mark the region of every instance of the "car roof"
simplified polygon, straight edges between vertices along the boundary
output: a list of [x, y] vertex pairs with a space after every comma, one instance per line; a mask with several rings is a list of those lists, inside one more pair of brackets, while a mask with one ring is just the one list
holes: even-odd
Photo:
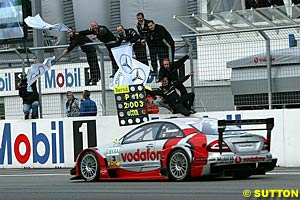
[[205, 117], [175, 117], [177, 118], [172, 118], [158, 119], [152, 120], [145, 123], [144, 124], [160, 122], [169, 122], [174, 123], [178, 125], [185, 125], [189, 123], [200, 123], [204, 121], [206, 122], [211, 121], [217, 121], [217, 119]]

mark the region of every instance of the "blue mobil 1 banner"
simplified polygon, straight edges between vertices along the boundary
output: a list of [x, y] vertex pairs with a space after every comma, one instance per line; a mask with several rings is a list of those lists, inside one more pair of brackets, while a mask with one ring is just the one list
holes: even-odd
[[49, 120], [23, 121], [0, 121], [0, 167], [43, 167], [64, 166], [66, 161], [65, 156], [66, 155], [65, 148], [65, 125], [63, 121], [57, 120]]
[[45, 84], [45, 89], [50, 88], [72, 87], [76, 87], [81, 86], [81, 79], [80, 72], [80, 68], [76, 68], [70, 69], [66, 68], [62, 70], [64, 71], [53, 69], [51, 69], [45, 73], [45, 78], [44, 76]]
[[[89, 79], [89, 67], [87, 63], [74, 63], [68, 64], [56, 65], [52, 66], [49, 71], [48, 71], [41, 77], [41, 81], [42, 91], [44, 94], [51, 93], [56, 93], [64, 91], [64, 92], [69, 88], [78, 88], [79, 91], [84, 90], [85, 85], [86, 86]], [[18, 76], [22, 73], [22, 69], [20, 65], [20, 68], [8, 69], [0, 69], [0, 96], [18, 95], [17, 85], [20, 81], [20, 76]], [[27, 72], [28, 68], [24, 71]]]
[[6, 91], [11, 91], [12, 89], [12, 78], [11, 73], [3, 73], [1, 74], [0, 75], [0, 90], [1, 92]]
[[86, 86], [86, 80], [89, 80], [89, 67], [87, 63], [73, 63], [71, 64], [55, 65], [50, 68], [41, 79], [43, 93], [57, 93], [68, 90], [68, 88], [72, 88], [72, 89], [76, 88], [79, 90], [83, 90], [85, 89], [81, 88]]
[[83, 118], [78, 117], [79, 118], [42, 119], [32, 120], [0, 120], [0, 168], [43, 168], [66, 167], [73, 167], [76, 160], [77, 155], [85, 148], [97, 146], [97, 139], [101, 139], [97, 135], [97, 117]]

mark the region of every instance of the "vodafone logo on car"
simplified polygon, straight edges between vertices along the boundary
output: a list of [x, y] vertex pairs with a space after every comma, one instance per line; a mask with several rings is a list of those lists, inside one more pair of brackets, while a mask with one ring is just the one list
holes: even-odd
[[238, 165], [242, 160], [242, 158], [238, 156], [235, 158], [235, 161]]
[[250, 157], [242, 158], [238, 156], [235, 158], [235, 163], [238, 164], [242, 162], [242, 161], [245, 162], [252, 162], [265, 161], [266, 159], [265, 157], [259, 156]]
[[163, 159], [165, 158], [165, 156], [164, 152], [160, 151], [151, 151], [149, 148], [145, 151], [140, 151], [140, 149], [138, 149], [133, 153], [130, 152], [126, 153], [121, 153], [121, 157], [124, 162], [129, 162], [146, 161], [153, 160], [151, 161]]

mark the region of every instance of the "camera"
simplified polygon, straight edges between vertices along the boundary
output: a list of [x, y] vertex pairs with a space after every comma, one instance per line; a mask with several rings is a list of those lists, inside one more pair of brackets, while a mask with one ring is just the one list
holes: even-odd
[[23, 86], [23, 88], [26, 87], [27, 87], [27, 79], [26, 75], [21, 74], [21, 75], [18, 76], [20, 80], [19, 79], [18, 86], [20, 88], [22, 88]]

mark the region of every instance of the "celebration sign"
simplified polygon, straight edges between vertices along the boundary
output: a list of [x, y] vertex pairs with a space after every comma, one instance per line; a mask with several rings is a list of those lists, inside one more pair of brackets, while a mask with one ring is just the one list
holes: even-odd
[[145, 101], [146, 97], [145, 90], [143, 85], [128, 85], [124, 86], [118, 86], [114, 87], [114, 91], [117, 109], [118, 114], [119, 124], [121, 126], [140, 124], [140, 123], [148, 121], [149, 119], [146, 106], [146, 102]]

